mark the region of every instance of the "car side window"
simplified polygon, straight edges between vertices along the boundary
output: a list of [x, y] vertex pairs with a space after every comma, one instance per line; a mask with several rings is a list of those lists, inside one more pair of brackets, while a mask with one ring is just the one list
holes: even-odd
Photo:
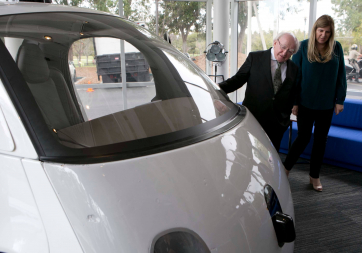
[[124, 50], [127, 88], [124, 92], [122, 78], [122, 66], [121, 39], [101, 37], [102, 38], [88, 38], [79, 40], [73, 43], [69, 51], [69, 65], [70, 73], [74, 82], [75, 89], [86, 114], [86, 118], [90, 120], [148, 103], [156, 96], [155, 86], [149, 64], [142, 53], [138, 49], [128, 42], [124, 41]]

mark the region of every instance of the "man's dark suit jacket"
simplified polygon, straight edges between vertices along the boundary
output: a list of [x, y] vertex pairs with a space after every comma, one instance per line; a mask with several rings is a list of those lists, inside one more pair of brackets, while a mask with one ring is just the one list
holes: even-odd
[[243, 103], [243, 105], [247, 107], [263, 127], [273, 124], [279, 125], [280, 127], [287, 128], [290, 122], [290, 118], [291, 110], [294, 104], [296, 88], [296, 80], [298, 72], [297, 66], [290, 60], [286, 61], [287, 67], [286, 77], [279, 90], [274, 95], [274, 90], [271, 73], [271, 49], [263, 51], [253, 52], [249, 54], [245, 62], [234, 76], [219, 84], [220, 88], [227, 93], [233, 92], [244, 85], [247, 81], [247, 86]]

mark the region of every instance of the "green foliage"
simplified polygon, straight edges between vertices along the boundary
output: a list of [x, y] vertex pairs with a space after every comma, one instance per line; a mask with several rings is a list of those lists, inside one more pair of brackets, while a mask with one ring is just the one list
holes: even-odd
[[160, 24], [164, 24], [162, 28], [169, 30], [168, 31], [176, 33], [180, 31], [185, 33], [191, 31], [199, 31], [205, 23], [205, 14], [201, 14], [201, 9], [205, 9], [205, 3], [193, 2], [161, 2], [160, 7], [164, 10], [159, 19]]
[[118, 1], [116, 0], [89, 0], [89, 4], [90, 3], [92, 8], [100, 11], [111, 12], [113, 12], [110, 10], [114, 8], [118, 5]]
[[177, 49], [181, 51], [182, 50], [182, 46], [183, 42], [181, 36], [176, 36], [178, 35], [171, 34], [170, 38], [171, 36], [171, 39], [172, 45], [177, 48]]
[[238, 9], [238, 24], [242, 27], [247, 27], [247, 21], [248, 9], [247, 2], [239, 2]]
[[353, 40], [352, 42], [358, 45], [362, 45], [362, 19], [360, 19], [360, 25], [355, 29], [356, 30], [352, 32]]
[[241, 52], [242, 52], [245, 47], [244, 36], [245, 38], [245, 31], [247, 27], [248, 13], [248, 3], [246, 2], [239, 2], [238, 5], [238, 24], [239, 28], [238, 41], [238, 51]]
[[[263, 49], [263, 48], [260, 34], [258, 32], [254, 32], [252, 35], [252, 51], [264, 50]], [[266, 47], [267, 48], [269, 48], [273, 46], [273, 32], [274, 31], [270, 30], [267, 32], [264, 31], [264, 36]]]
[[[131, 17], [134, 12], [134, 9], [133, 11], [131, 7], [132, 3], [132, 0], [124, 0], [124, 4], [123, 9], [125, 18], [129, 19], [130, 15]], [[119, 13], [119, 9], [117, 7], [117, 13]]]
[[[206, 33], [193, 33], [189, 35], [187, 41], [187, 46], [188, 50], [187, 52], [192, 55], [201, 55], [205, 49], [206, 47]], [[182, 47], [178, 48], [181, 49], [181, 48]]]
[[183, 46], [182, 50], [184, 53], [187, 52], [187, 38], [190, 32], [199, 32], [205, 30], [205, 24], [206, 14], [205, 10], [206, 4], [203, 2], [160, 2], [160, 7], [164, 10], [159, 16], [159, 22], [161, 35], [162, 34], [167, 31], [167, 32], [181, 35], [183, 42]]
[[331, 0], [332, 4], [336, 6], [332, 8], [337, 15], [337, 18], [338, 16], [337, 22], [339, 26], [339, 31], [341, 32], [352, 31], [356, 31], [357, 28], [361, 26], [362, 21], [361, 17], [362, 9], [362, 0]]
[[193, 33], [188, 36], [187, 43], [188, 50], [187, 52], [191, 54], [195, 54], [196, 52], [196, 43], [198, 39], [197, 33]]
[[54, 0], [56, 4], [65, 5], [76, 6], [80, 6], [83, 2], [85, 0]]
[[[86, 3], [90, 4], [91, 8], [94, 9], [107, 12], [113, 12], [112, 9], [115, 9], [118, 4], [118, 0], [54, 0], [56, 4], [65, 5], [75, 6], [79, 7], [83, 5], [82, 4]], [[130, 1], [132, 0], [127, 0]]]
[[[302, 9], [301, 10], [302, 2], [305, 0], [296, 0], [292, 1], [288, 0], [283, 0], [285, 1], [281, 1], [279, 5], [279, 16], [281, 20], [284, 20], [287, 13], [287, 12], [292, 14], [300, 12]], [[271, 1], [270, 3], [272, 3]]]
[[348, 55], [350, 50], [351, 45], [354, 44], [353, 39], [352, 40], [351, 35], [347, 36], [344, 36], [336, 39], [337, 41], [341, 43], [342, 48], [345, 55]]
[[[238, 24], [239, 28], [238, 39], [238, 51], [240, 52], [244, 51], [245, 45], [246, 43], [244, 39], [247, 26], [248, 14], [248, 2], [244, 1], [238, 3], [238, 7], [239, 11], [238, 16]], [[302, 2], [306, 0], [279, 0], [279, 15], [280, 19], [284, 19], [287, 12], [292, 13], [298, 13], [301, 9]], [[266, 6], [272, 13], [274, 8], [275, 2], [273, 1], [265, 1]], [[260, 5], [255, 2], [250, 2], [253, 6], [255, 4], [258, 10]], [[252, 17], [256, 16], [254, 7], [252, 7]]]
[[299, 28], [298, 30], [294, 30], [293, 33], [296, 37], [297, 37], [298, 41], [302, 41], [306, 39], [308, 39], [308, 35], [305, 31], [301, 31]]
[[154, 0], [153, 1], [149, 0], [127, 0], [124, 4], [124, 11], [125, 17], [132, 21], [142, 21], [146, 22], [149, 28], [154, 28], [154, 23], [155, 25], [154, 18], [154, 13], [151, 13], [151, 6], [154, 5]]

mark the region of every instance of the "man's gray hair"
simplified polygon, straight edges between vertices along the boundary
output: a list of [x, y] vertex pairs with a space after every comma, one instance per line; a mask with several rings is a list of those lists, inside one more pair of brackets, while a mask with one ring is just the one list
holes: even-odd
[[299, 46], [300, 44], [298, 40], [295, 35], [291, 32], [282, 32], [280, 33], [275, 37], [273, 41], [275, 42], [276, 41], [283, 36], [288, 34], [289, 35], [293, 37], [295, 45], [295, 53], [299, 50]]

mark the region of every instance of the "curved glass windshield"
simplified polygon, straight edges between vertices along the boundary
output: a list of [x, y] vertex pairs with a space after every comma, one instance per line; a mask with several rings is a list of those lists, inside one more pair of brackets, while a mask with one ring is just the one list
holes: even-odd
[[4, 37], [5, 45], [13, 57], [34, 99], [49, 130], [57, 141], [68, 148], [79, 149], [96, 147], [144, 139], [174, 133], [208, 123], [209, 128], [221, 123], [209, 124], [224, 115], [223, 122], [236, 115], [237, 108], [219, 88], [191, 61], [184, 55], [167, 43], [138, 25], [113, 16], [79, 13], [63, 13], [26, 14], [0, 17], [0, 36]]

